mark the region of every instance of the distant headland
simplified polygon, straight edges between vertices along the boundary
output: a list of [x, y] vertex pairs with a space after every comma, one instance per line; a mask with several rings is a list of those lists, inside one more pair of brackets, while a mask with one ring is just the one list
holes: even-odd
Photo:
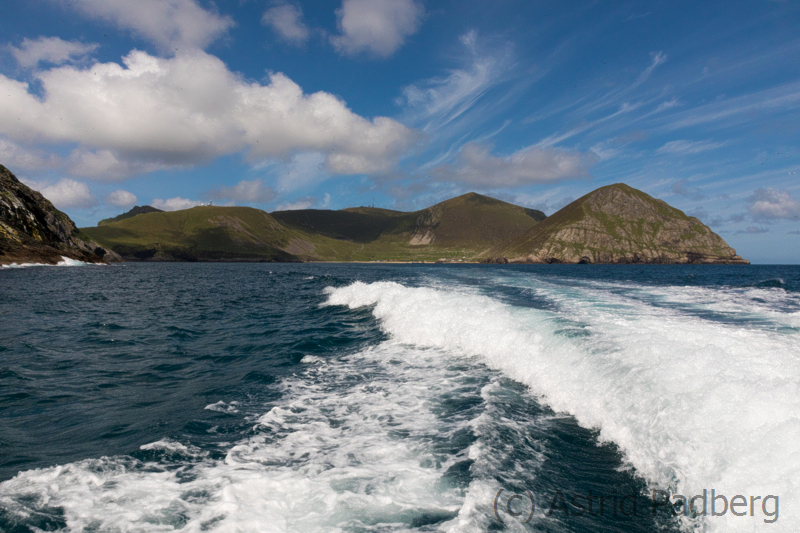
[[576, 200], [549, 217], [544, 213], [471, 192], [412, 213], [371, 207], [361, 207], [338, 210], [304, 210], [267, 212], [249, 207], [201, 206], [179, 211], [165, 212], [149, 206], [137, 206], [128, 212], [100, 222], [97, 227], [75, 229], [73, 222], [43, 197], [20, 183], [6, 168], [0, 166], [0, 265], [12, 262], [56, 262], [63, 256], [94, 262], [115, 261], [141, 261], [418, 262], [636, 264], [748, 264], [723, 239], [698, 219], [623, 183], [602, 187]]

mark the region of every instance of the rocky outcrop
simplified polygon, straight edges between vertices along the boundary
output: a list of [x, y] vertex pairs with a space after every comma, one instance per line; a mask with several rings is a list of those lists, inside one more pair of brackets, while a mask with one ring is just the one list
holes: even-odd
[[33, 263], [56, 264], [64, 257], [92, 263], [102, 263], [122, 260], [118, 255], [100, 245], [81, 233], [70, 218], [64, 213], [55, 208], [52, 203], [42, 195], [23, 184], [6, 168], [0, 164], [0, 264], [23, 263]]
[[573, 202], [520, 236], [487, 251], [484, 255], [496, 261], [506, 259], [511, 262], [546, 263], [630, 263], [671, 264], [749, 264], [718, 235], [696, 218], [689, 216], [663, 202], [624, 184], [615, 184], [598, 189]]

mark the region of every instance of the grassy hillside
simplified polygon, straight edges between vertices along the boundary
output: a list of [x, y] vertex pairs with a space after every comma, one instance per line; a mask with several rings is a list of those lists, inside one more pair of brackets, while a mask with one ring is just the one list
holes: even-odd
[[324, 210], [281, 211], [270, 214], [247, 207], [197, 207], [183, 211], [146, 213], [105, 223], [97, 228], [83, 228], [87, 234], [126, 257], [143, 260], [284, 260], [358, 261], [471, 260], [494, 245], [526, 231], [545, 217], [543, 213], [476, 194], [470, 193], [419, 211], [409, 213], [365, 207], [336, 211]]
[[330, 238], [360, 244], [346, 260], [385, 260], [408, 261], [416, 260], [435, 261], [440, 259], [453, 260], [471, 260], [494, 245], [524, 232], [545, 218], [544, 213], [473, 193], [469, 193], [416, 212], [403, 212], [363, 207], [335, 211], [313, 210], [274, 212], [273, 216], [286, 227]]
[[97, 225], [101, 226], [136, 216], [142, 214], [153, 212], [164, 212], [161, 210], [148, 205], [143, 206], [136, 206], [127, 212], [112, 218], [100, 220]]
[[130, 259], [195, 260], [223, 260], [227, 259], [291, 261], [298, 259], [293, 253], [285, 251], [291, 247], [293, 235], [266, 213], [256, 209], [244, 207], [196, 207], [186, 210], [171, 212], [149, 212], [93, 228], [83, 228], [82, 231], [98, 241], [106, 244], [122, 256]]
[[571, 203], [532, 229], [497, 246], [485, 253], [484, 257], [503, 258], [510, 261], [588, 263], [692, 263], [696, 262], [733, 263], [744, 262], [726, 242], [700, 221], [667, 204], [625, 184], [613, 184], [596, 190]]

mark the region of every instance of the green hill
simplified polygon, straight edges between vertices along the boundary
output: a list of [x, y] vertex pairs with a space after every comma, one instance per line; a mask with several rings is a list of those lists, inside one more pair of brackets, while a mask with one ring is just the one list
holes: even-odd
[[103, 225], [81, 231], [126, 258], [138, 260], [345, 261], [464, 261], [560, 263], [746, 263], [725, 241], [697, 219], [622, 183], [594, 190], [546, 219], [545, 214], [471, 192], [412, 213], [365, 207], [337, 210], [310, 210], [267, 212], [247, 207], [200, 207], [174, 212], [151, 212], [104, 221]]
[[150, 212], [112, 222], [93, 228], [83, 228], [83, 232], [99, 242], [104, 243], [125, 258], [131, 260], [215, 260], [296, 261], [301, 260], [287, 249], [292, 249], [292, 235], [268, 214], [256, 209], [245, 207], [213, 207], [207, 206], [172, 212]]
[[469, 193], [416, 212], [403, 212], [364, 207], [343, 209], [339, 211], [313, 210], [274, 212], [272, 216], [288, 228], [333, 239], [361, 244], [347, 260], [391, 260], [402, 261], [425, 260], [471, 260], [494, 245], [524, 232], [545, 218], [544, 213], [473, 193]]
[[743, 259], [718, 235], [700, 221], [663, 202], [624, 184], [615, 184], [600, 188], [573, 202], [525, 233], [494, 247], [483, 255], [491, 260], [515, 262], [552, 263], [714, 263], [725, 264], [750, 263]]
[[98, 226], [101, 226], [136, 216], [140, 214], [144, 214], [152, 212], [163, 212], [163, 210], [158, 209], [148, 205], [143, 206], [136, 206], [127, 212], [112, 218], [101, 220], [98, 222]]
[[151, 212], [125, 218], [108, 219], [100, 226], [82, 230], [94, 239], [110, 247], [124, 257], [135, 260], [173, 260], [356, 261], [471, 260], [497, 243], [522, 233], [546, 217], [543, 213], [471, 193], [410, 213], [365, 207], [340, 210], [305, 210], [268, 213], [256, 209], [243, 207], [199, 207], [173, 212]]

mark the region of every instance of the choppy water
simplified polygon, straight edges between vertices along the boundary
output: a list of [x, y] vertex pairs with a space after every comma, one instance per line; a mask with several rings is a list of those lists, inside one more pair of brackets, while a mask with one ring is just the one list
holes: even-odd
[[[0, 273], [0, 531], [492, 531], [800, 531], [800, 267], [299, 265], [267, 264], [126, 264], [109, 267], [3, 269]], [[675, 517], [663, 506], [653, 515], [652, 489], [691, 496], [713, 488], [717, 494], [779, 497], [779, 512], [757, 500], [740, 516]], [[585, 508], [589, 493], [595, 498], [592, 513]], [[537, 505], [528, 522], [531, 498]]]

